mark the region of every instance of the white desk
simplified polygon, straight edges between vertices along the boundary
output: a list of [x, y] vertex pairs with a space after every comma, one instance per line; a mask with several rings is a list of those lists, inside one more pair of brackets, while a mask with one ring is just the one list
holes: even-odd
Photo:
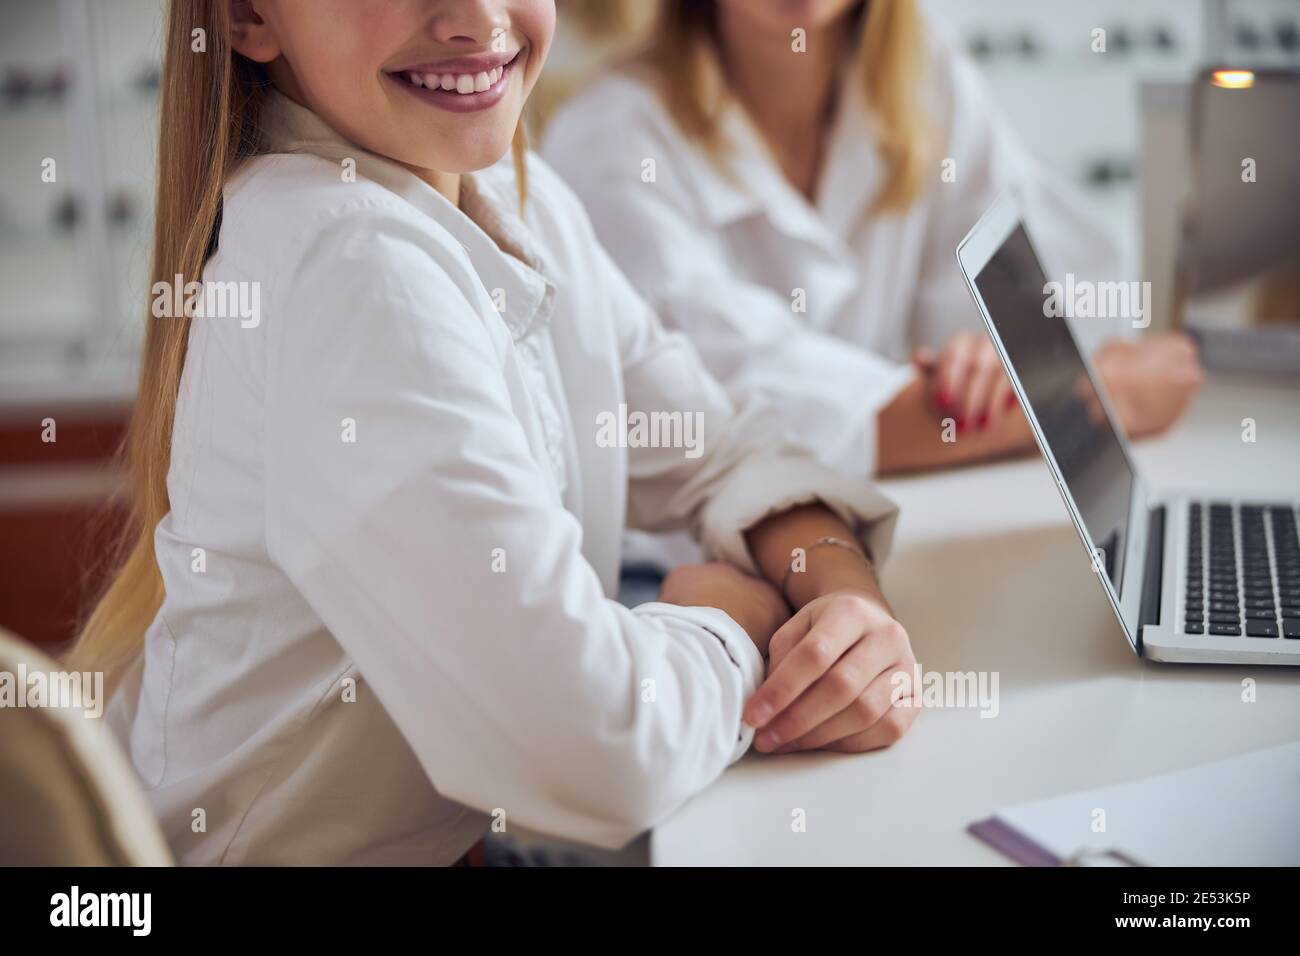
[[[902, 742], [887, 750], [863, 755], [807, 754], [771, 757], [752, 752], [652, 833], [650, 853], [655, 865], [734, 864], [1000, 864], [1007, 860], [964, 830], [1007, 804], [1126, 781], [1300, 738], [1300, 668], [1156, 664], [1134, 656], [1099, 586], [1044, 463], [1034, 458], [884, 484], [903, 509], [894, 553], [884, 571], [884, 585], [926, 671], [999, 671], [1000, 714], [983, 720], [976, 709], [924, 710]], [[1294, 497], [1300, 490], [1300, 387], [1286, 382], [1261, 386], [1219, 380], [1204, 388], [1189, 416], [1169, 437], [1139, 445], [1135, 452], [1152, 487], [1237, 489], [1243, 494]], [[1257, 443], [1242, 442], [1242, 418], [1256, 420]], [[1255, 679], [1257, 702], [1242, 702], [1242, 680]], [[792, 832], [792, 811], [805, 810], [806, 833]]]

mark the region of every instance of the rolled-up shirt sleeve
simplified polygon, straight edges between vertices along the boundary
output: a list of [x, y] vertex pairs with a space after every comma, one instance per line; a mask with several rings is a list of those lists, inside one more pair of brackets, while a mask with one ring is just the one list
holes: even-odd
[[[265, 454], [268, 551], [356, 664], [440, 792], [471, 807], [553, 834], [604, 846], [620, 846], [714, 780], [750, 743], [740, 710], [762, 676], [762, 660], [742, 629], [721, 610], [653, 604], [630, 610], [604, 597], [598, 575], [581, 553], [582, 526], [548, 491], [514, 410], [502, 371], [510, 346], [475, 302], [469, 268], [420, 229], [376, 211], [354, 210], [318, 231], [294, 274], [274, 292], [295, 302], [268, 330]], [[705, 482], [680, 500], [700, 511], [717, 482]]]

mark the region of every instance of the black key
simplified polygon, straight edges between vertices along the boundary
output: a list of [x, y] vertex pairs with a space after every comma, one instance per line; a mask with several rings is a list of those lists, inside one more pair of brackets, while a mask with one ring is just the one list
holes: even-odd
[[1209, 612], [1222, 612], [1236, 615], [1239, 609], [1235, 603], [1215, 602], [1211, 602], [1208, 606]]
[[1227, 636], [1240, 636], [1241, 632], [1239, 626], [1226, 624], [1212, 623], [1209, 627], [1209, 632], [1212, 635]]
[[1246, 624], [1246, 632], [1247, 636], [1258, 637], [1278, 637], [1278, 630], [1275, 622], [1259, 620], [1249, 620]]
[[1233, 614], [1214, 613], [1208, 614], [1208, 621], [1212, 624], [1236, 624], [1240, 621], [1238, 615]]
[[1204, 629], [1202, 623], [1190, 621], [1185, 624], [1185, 633], [1192, 634], [1204, 634]]
[[1283, 632], [1285, 637], [1295, 639], [1300, 638], [1300, 618], [1285, 618], [1283, 621]]
[[1271, 598], [1264, 599], [1256, 598], [1249, 598], [1244, 602], [1247, 609], [1255, 608], [1266, 609], [1272, 609], [1276, 606]]
[[1257, 608], [1259, 609], [1248, 609], [1245, 614], [1246, 619], [1268, 620], [1272, 620], [1276, 618], [1276, 613], [1271, 609]]

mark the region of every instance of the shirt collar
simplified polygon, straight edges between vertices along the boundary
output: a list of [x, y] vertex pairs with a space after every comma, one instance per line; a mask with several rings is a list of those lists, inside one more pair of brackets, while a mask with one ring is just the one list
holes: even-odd
[[317, 114], [274, 90], [264, 105], [261, 120], [265, 148], [271, 153], [306, 153], [342, 163], [345, 159], [355, 161], [357, 177], [383, 186], [443, 227], [465, 252], [488, 295], [517, 342], [549, 322], [554, 307], [555, 287], [547, 277], [545, 258], [519, 214], [509, 158], [482, 173], [462, 174], [460, 208], [409, 170], [390, 159], [362, 149], [334, 130]]
[[836, 254], [847, 255], [846, 243], [852, 229], [860, 222], [878, 185], [879, 163], [863, 91], [852, 75], [842, 80], [838, 103], [829, 134], [815, 203], [811, 203], [787, 181], [756, 127], [740, 103], [730, 98], [723, 105], [718, 119], [727, 150], [723, 169], [699, 151], [702, 162], [699, 170], [701, 206], [713, 227], [727, 226], [763, 213], [777, 230], [814, 243]]

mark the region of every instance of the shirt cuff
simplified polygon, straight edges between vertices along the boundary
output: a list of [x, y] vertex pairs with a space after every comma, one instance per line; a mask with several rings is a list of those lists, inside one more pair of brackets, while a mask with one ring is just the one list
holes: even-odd
[[744, 537], [745, 532], [768, 516], [801, 505], [819, 501], [845, 522], [876, 565], [881, 567], [888, 556], [897, 520], [898, 507], [866, 480], [842, 475], [811, 460], [790, 456], [755, 462], [740, 469], [710, 501], [701, 515], [700, 540], [711, 558], [725, 560], [753, 574], [759, 573]]
[[633, 612], [639, 615], [670, 618], [693, 625], [719, 644], [721, 650], [735, 668], [740, 680], [737, 714], [737, 739], [728, 763], [734, 762], [749, 749], [755, 731], [740, 718], [745, 703], [757, 690], [765, 674], [765, 663], [754, 644], [742, 627], [720, 608], [674, 605], [661, 602], [649, 602], [637, 606]]

